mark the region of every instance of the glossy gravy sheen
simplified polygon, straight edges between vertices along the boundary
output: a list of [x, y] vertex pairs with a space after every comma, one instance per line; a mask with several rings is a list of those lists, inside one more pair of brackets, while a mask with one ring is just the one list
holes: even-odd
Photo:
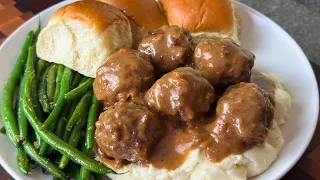
[[150, 156], [147, 161], [140, 163], [145, 166], [152, 164], [154, 167], [162, 169], [173, 170], [181, 166], [185, 161], [190, 151], [199, 147], [210, 135], [204, 131], [197, 128], [198, 127], [192, 128], [188, 128], [183, 122], [182, 124], [180, 120], [168, 119], [166, 125], [166, 131], [164, 136], [154, 148]]
[[[210, 114], [198, 120], [191, 125], [187, 126], [186, 123], [174, 118], [162, 117], [166, 123], [166, 129], [164, 135], [157, 143], [154, 147], [149, 157], [146, 161], [139, 161], [135, 163], [145, 166], [151, 165], [160, 169], [174, 170], [180, 167], [186, 160], [190, 152], [195, 149], [200, 148], [204, 150], [207, 158], [208, 159], [213, 162], [219, 162], [231, 154], [240, 154], [256, 145], [263, 143], [268, 131], [267, 127], [271, 127], [271, 120], [273, 117], [273, 110], [267, 118], [266, 123], [262, 122], [262, 125], [256, 122], [256, 116], [260, 115], [259, 113], [252, 116], [247, 114], [242, 114], [241, 116], [237, 116], [239, 122], [241, 121], [241, 117], [246, 118], [247, 122], [241, 127], [236, 124], [232, 117], [228, 120], [222, 118], [229, 118], [224, 116], [223, 116], [216, 106], [212, 106]], [[252, 71], [251, 82], [256, 84], [272, 98], [276, 87], [274, 83], [260, 72], [255, 70]], [[114, 160], [107, 159], [98, 149], [98, 154], [101, 158], [103, 163], [111, 167], [119, 168], [126, 164], [124, 161]], [[255, 135], [254, 138], [245, 138], [253, 135]], [[219, 131], [224, 132], [222, 137]], [[223, 124], [224, 126], [220, 123], [230, 123], [227, 125]], [[216, 108], [217, 108], [217, 112], [213, 112]], [[234, 110], [242, 110], [237, 108]]]

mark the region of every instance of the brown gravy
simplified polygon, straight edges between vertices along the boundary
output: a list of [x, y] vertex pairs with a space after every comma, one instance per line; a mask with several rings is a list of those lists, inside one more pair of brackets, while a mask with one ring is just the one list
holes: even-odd
[[256, 84], [267, 93], [270, 97], [271, 99], [271, 101], [274, 105], [274, 94], [276, 87], [276, 86], [272, 80], [271, 80], [267, 77], [261, 72], [257, 70], [253, 69], [252, 68], [251, 74], [251, 78], [250, 80], [251, 82]]
[[192, 149], [196, 148], [201, 140], [201, 139], [196, 137], [191, 133], [185, 132], [182, 130], [177, 129], [171, 132], [168, 132], [160, 141], [155, 147], [150, 157], [147, 161], [142, 163], [143, 164], [151, 164], [155, 167], [157, 168], [164, 169], [173, 170], [181, 166], [185, 161], [187, 157], [187, 156]]
[[192, 128], [188, 127], [185, 123], [177, 119], [172, 119], [167, 119], [166, 124], [166, 132], [164, 136], [157, 144], [154, 148], [150, 156], [147, 161], [140, 163], [145, 166], [151, 164], [157, 168], [162, 169], [173, 170], [181, 166], [185, 161], [191, 151], [197, 148], [207, 140], [210, 135], [202, 129], [198, 129], [196, 126]]
[[[191, 151], [198, 148], [203, 148], [206, 154], [206, 158], [213, 162], [219, 162], [229, 155], [232, 154], [240, 154], [249, 149], [264, 142], [268, 129], [271, 125], [270, 119], [272, 120], [273, 113], [268, 112], [272, 115], [266, 117], [266, 124], [262, 125], [256, 122], [257, 116], [260, 116], [259, 112], [253, 115], [243, 114], [241, 117], [250, 119], [241, 127], [236, 125], [237, 122], [231, 120], [225, 121], [220, 120], [227, 117], [217, 115], [220, 113], [218, 109], [216, 115], [214, 111], [220, 107], [213, 105], [207, 116], [201, 118], [191, 126], [176, 118], [161, 117], [166, 123], [166, 129], [164, 135], [154, 147], [149, 157], [146, 161], [139, 161], [135, 163], [145, 166], [151, 165], [160, 169], [174, 170], [181, 166], [186, 160]], [[251, 82], [256, 84], [269, 95], [272, 100], [275, 90], [275, 84], [260, 72], [255, 70], [252, 71]], [[97, 153], [100, 157], [103, 164], [116, 169], [120, 168], [129, 162], [117, 160], [112, 160], [106, 157], [98, 148]], [[226, 126], [221, 126], [221, 122], [230, 124]], [[236, 109], [236, 111], [242, 111], [241, 107], [240, 109]], [[218, 135], [218, 131], [224, 132]], [[253, 108], [256, 104], [251, 104]], [[256, 136], [253, 138], [250, 136]], [[244, 99], [245, 101], [249, 99]]]

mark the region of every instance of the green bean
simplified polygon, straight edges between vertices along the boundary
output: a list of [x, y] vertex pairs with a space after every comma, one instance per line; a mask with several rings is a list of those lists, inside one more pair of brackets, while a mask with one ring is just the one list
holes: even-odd
[[55, 133], [58, 137], [62, 139], [64, 135], [66, 125], [68, 121], [67, 117], [69, 112], [68, 112], [70, 109], [71, 103], [69, 100], [65, 105], [64, 109], [67, 109], [63, 111], [61, 116], [60, 116], [59, 120]]
[[79, 86], [68, 92], [65, 96], [65, 98], [70, 100], [73, 99], [80, 97], [82, 97], [91, 87], [92, 89], [92, 85], [94, 80], [95, 79], [89, 78], [84, 82], [79, 85]]
[[[87, 118], [81, 117], [79, 121], [76, 124], [72, 130], [70, 136], [68, 143], [70, 145], [74, 147], [77, 147], [78, 144], [81, 136], [81, 131], [82, 129], [85, 125], [87, 121]], [[59, 168], [64, 169], [67, 164], [68, 164], [69, 160], [69, 158], [65, 155], [63, 155], [61, 159], [59, 164]]]
[[66, 125], [67, 125], [75, 110], [80, 100], [81, 99], [77, 99], [73, 100], [71, 105], [69, 109], [69, 112], [66, 119], [65, 118], [66, 124], [64, 127], [63, 139], [66, 143], [68, 141], [71, 131], [64, 130], [66, 129]]
[[86, 141], [85, 145], [86, 149], [86, 153], [87, 151], [88, 153], [93, 151], [94, 139], [95, 125], [96, 119], [97, 121], [99, 106], [100, 102], [97, 100], [95, 95], [93, 95], [92, 98], [92, 103], [89, 112], [87, 125], [86, 132]]
[[53, 65], [50, 69], [47, 76], [47, 82], [46, 80], [47, 84], [46, 87], [47, 91], [47, 95], [50, 109], [51, 111], [54, 107], [54, 97], [56, 82], [55, 82], [56, 80], [58, 65], [54, 64]]
[[25, 174], [28, 174], [29, 170], [29, 158], [27, 154], [24, 150], [20, 149], [18, 149], [17, 160], [17, 164], [19, 168], [20, 171]]
[[37, 30], [36, 29], [35, 34], [33, 44], [36, 44], [38, 40], [39, 35], [41, 31], [41, 23], [39, 19], [39, 22]]
[[28, 34], [18, 58], [12, 72], [11, 73], [4, 88], [3, 92], [1, 109], [2, 113], [2, 117], [3, 125], [4, 125], [6, 129], [6, 133], [8, 136], [10, 140], [16, 147], [20, 146], [19, 140], [20, 142], [19, 132], [17, 122], [13, 108], [14, 98], [15, 89], [17, 86], [21, 77], [25, 63], [27, 58], [28, 48], [31, 45], [34, 34], [32, 30]]
[[46, 67], [47, 63], [45, 60], [41, 59], [40, 58], [37, 62], [36, 69], [36, 73], [37, 79], [40, 79], [41, 75]]
[[[37, 79], [40, 79], [41, 74], [43, 71], [46, 65], [46, 61], [45, 61], [42, 59], [38, 59], [37, 63], [36, 70]], [[35, 32], [34, 42], [33, 43], [36, 48], [36, 44], [38, 40], [39, 35], [41, 31], [41, 23], [39, 19], [39, 24], [37, 30]]]
[[[36, 113], [39, 119], [43, 119], [43, 113], [40, 102], [39, 102], [38, 98], [34, 98], [33, 106], [34, 106]], [[33, 68], [29, 68], [28, 73], [30, 73], [30, 72], [35, 70], [37, 68], [35, 67], [37, 59], [36, 54], [36, 49], [34, 45], [33, 47], [33, 51], [31, 51], [33, 56], [32, 57], [33, 61], [32, 66], [28, 66]], [[33, 85], [37, 87], [38, 81]], [[34, 96], [37, 96], [38, 95], [36, 91], [34, 94]]]
[[50, 114], [48, 118], [46, 120], [42, 125], [41, 129], [45, 129], [58, 119], [62, 109], [65, 103], [64, 95], [69, 91], [70, 83], [70, 77], [71, 77], [73, 72], [70, 68], [66, 67], [65, 67], [61, 81], [61, 85], [60, 90], [59, 97], [55, 106], [53, 110]]
[[50, 111], [50, 106], [49, 104], [47, 95], [46, 90], [46, 86], [47, 76], [50, 70], [54, 65], [52, 63], [49, 67], [45, 68], [44, 72], [41, 77], [38, 89], [38, 98], [42, 107], [43, 111], [47, 113], [51, 112]]
[[18, 106], [18, 116], [17, 118], [19, 131], [20, 139], [23, 143], [26, 139], [28, 134], [28, 121], [23, 112], [22, 105], [22, 101], [23, 93], [21, 93], [25, 90], [21, 88], [24, 87], [25, 79], [24, 77], [20, 84]]
[[69, 176], [74, 178], [75, 180], [79, 180], [79, 165], [73, 162], [70, 162], [67, 167], [65, 171], [68, 172]]
[[28, 132], [28, 121], [23, 112], [22, 108], [23, 92], [25, 88], [26, 78], [34, 69], [34, 64], [35, 54], [34, 50], [35, 50], [34, 46], [30, 46], [28, 49], [28, 53], [25, 71], [21, 81], [20, 82], [19, 92], [18, 103], [18, 118], [17, 116], [18, 121], [18, 125], [20, 137], [20, 140], [23, 141], [27, 138]]
[[43, 168], [50, 173], [55, 177], [62, 179], [67, 179], [67, 178], [64, 172], [60, 169], [53, 163], [51, 162], [46, 158], [38, 154], [36, 150], [31, 143], [27, 141], [23, 146], [24, 149], [27, 154], [38, 164]]
[[[91, 172], [83, 166], [80, 167], [80, 172], [79, 179], [82, 180], [89, 180], [90, 178]], [[84, 154], [86, 150], [85, 149], [85, 140], [82, 139], [80, 143], [79, 142], [80, 146], [80, 149]]]
[[[39, 153], [41, 155], [45, 155], [47, 152], [49, 148], [49, 144], [45, 143], [44, 143], [40, 146]], [[50, 125], [49, 130], [52, 132], [54, 132], [56, 128], [57, 121], [56, 121]]]
[[80, 171], [79, 175], [80, 173], [79, 178], [81, 180], [89, 180], [90, 178], [91, 172], [88, 170], [83, 166], [81, 166], [80, 169]]
[[28, 127], [28, 121], [23, 112], [22, 106], [23, 94], [24, 89], [26, 80], [26, 76], [24, 76], [20, 82], [19, 92], [18, 103], [18, 107], [17, 118], [19, 131], [20, 137], [20, 139], [23, 143], [27, 137], [28, 131], [27, 133]]
[[44, 143], [40, 136], [38, 132], [35, 132], [36, 146], [34, 143], [35, 148], [38, 149], [42, 146], [43, 146], [43, 142]]
[[4, 126], [2, 128], [1, 126], [0, 133], [5, 134], [6, 134], [6, 130]]
[[76, 98], [78, 99], [75, 99], [71, 101], [72, 103], [67, 117], [68, 117], [69, 120], [72, 116], [77, 106], [81, 99], [80, 98]]
[[[63, 138], [63, 140], [67, 142], [69, 138], [71, 132], [69, 131], [65, 131], [66, 124], [67, 124], [71, 117], [74, 111], [80, 100], [80, 98], [77, 98], [72, 100], [72, 104], [70, 104], [69, 108], [68, 106], [69, 112], [67, 116], [65, 116], [64, 120], [61, 125], [62, 126], [63, 124], [63, 135], [61, 134]], [[75, 79], [72, 84], [74, 85], [72, 86], [77, 86], [79, 83], [80, 85], [82, 81], [83, 83], [87, 78], [82, 76], [82, 75], [76, 72], [76, 74], [74, 78]], [[76, 81], [78, 84], [75, 84]]]
[[96, 173], [92, 173], [92, 178], [93, 176], [94, 180], [102, 180], [102, 179], [101, 175]]
[[90, 158], [75, 148], [71, 146], [66, 142], [65, 142], [59, 138], [53, 133], [46, 129], [40, 130], [42, 124], [37, 117], [33, 108], [32, 103], [32, 92], [36, 89], [31, 89], [31, 84], [35, 79], [35, 74], [31, 73], [27, 79], [25, 91], [25, 95], [23, 100], [23, 104], [24, 112], [29, 122], [35, 131], [38, 132], [42, 139], [57, 151], [65, 155], [73, 161], [86, 168], [91, 171], [96, 172], [101, 174], [114, 173], [116, 173], [115, 172], [107, 167], [102, 165], [98, 162]]
[[79, 74], [81, 73], [75, 72], [75, 74], [73, 78], [72, 77], [71, 89], [73, 89], [78, 86], [79, 83], [83, 77], [83, 75]]
[[92, 95], [92, 90], [90, 90], [82, 97], [71, 117], [66, 127], [67, 131], [71, 131], [71, 130], [73, 126], [77, 121], [77, 120], [81, 118], [86, 111], [84, 111], [88, 108]]
[[64, 68], [64, 66], [63, 65], [59, 65], [57, 72], [56, 82], [56, 86], [54, 94], [54, 104], [56, 103], [59, 97], [59, 95], [61, 84], [61, 79], [63, 74]]
[[70, 134], [70, 131], [66, 131], [66, 126], [70, 118], [71, 117], [74, 110], [79, 102], [79, 101], [80, 100], [76, 99], [72, 101], [67, 101], [67, 102], [64, 109], [65, 109], [62, 114], [59, 120], [59, 123], [57, 129], [55, 133], [58, 137], [63, 139], [63, 140], [67, 142], [69, 138]]

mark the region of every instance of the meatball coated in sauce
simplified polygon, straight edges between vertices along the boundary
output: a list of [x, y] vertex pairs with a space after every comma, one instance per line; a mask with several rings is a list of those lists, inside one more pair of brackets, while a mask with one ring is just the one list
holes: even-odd
[[131, 97], [139, 96], [140, 93], [150, 88], [154, 81], [154, 69], [148, 57], [136, 50], [131, 50], [121, 49], [110, 57], [97, 71], [95, 79], [93, 85], [94, 92], [98, 100], [103, 101], [105, 105], [109, 106], [119, 101], [125, 101]]
[[199, 44], [196, 47], [194, 53], [194, 68], [200, 71], [203, 77], [205, 77], [212, 85], [225, 86], [239, 83], [240, 82], [247, 82], [250, 80], [251, 70], [254, 65], [254, 60], [255, 56], [250, 52], [237, 45], [234, 41], [229, 38], [222, 39], [209, 39], [201, 40]]
[[200, 75], [197, 71], [191, 68], [187, 67], [183, 67], [175, 70], [163, 76], [158, 80], [155, 83], [145, 94], [145, 100], [147, 101], [148, 105], [152, 107], [165, 115], [174, 116], [180, 115], [182, 120], [189, 122], [193, 120], [197, 115], [200, 115], [208, 111], [215, 98], [214, 92], [214, 88], [210, 85], [208, 81], [202, 77]]
[[229, 87], [218, 101], [216, 111], [216, 119], [211, 127], [211, 135], [214, 139], [214, 145], [208, 147], [207, 154], [211, 160], [217, 161], [222, 159], [229, 154], [236, 154], [241, 153], [250, 148], [256, 145], [264, 142], [268, 134], [268, 129], [270, 128], [274, 113], [273, 107], [269, 99], [268, 94], [261, 89], [254, 83], [241, 83]]
[[145, 106], [135, 104], [131, 102], [120, 102], [112, 106], [106, 111], [101, 114], [96, 124], [95, 138], [98, 149], [107, 155], [116, 159], [124, 159], [129, 161], [134, 162], [141, 160], [146, 160], [149, 155], [151, 149], [154, 144], [161, 136], [163, 132], [160, 120], [159, 120], [157, 115], [151, 111]]
[[139, 50], [144, 53], [150, 56], [153, 64], [160, 75], [171, 71], [179, 67], [183, 66], [186, 61], [190, 61], [193, 52], [194, 46], [192, 42], [192, 38], [188, 30], [177, 26], [163, 26], [159, 29], [154, 31], [149, 32], [147, 36], [145, 36], [139, 46]]

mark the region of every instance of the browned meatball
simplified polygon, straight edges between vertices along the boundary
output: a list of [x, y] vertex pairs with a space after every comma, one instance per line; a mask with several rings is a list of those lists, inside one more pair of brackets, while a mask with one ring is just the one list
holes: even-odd
[[274, 113], [273, 107], [269, 99], [268, 94], [261, 89], [254, 83], [241, 83], [229, 87], [218, 101], [216, 112], [217, 114], [217, 118], [213, 125], [213, 128], [211, 136], [216, 139], [215, 142], [218, 142], [223, 147], [234, 153], [242, 153], [246, 149], [250, 148], [256, 145], [264, 142], [268, 134], [268, 129], [270, 128]]
[[154, 31], [149, 32], [147, 36], [143, 38], [143, 39], [139, 46], [139, 50], [144, 53], [150, 55], [152, 62], [156, 69], [161, 75], [183, 65], [187, 60], [191, 59], [192, 54], [194, 47], [192, 42], [192, 38], [188, 30], [183, 28], [179, 28], [178, 26], [163, 26], [159, 29]]
[[201, 40], [197, 46], [194, 52], [194, 67], [201, 72], [202, 76], [206, 78], [212, 85], [224, 86], [234, 84], [241, 82], [246, 82], [250, 80], [251, 70], [254, 64], [254, 60], [255, 56], [250, 52], [237, 45], [234, 41], [229, 38], [223, 39], [209, 39]]
[[199, 73], [195, 70], [191, 68], [187, 67], [182, 67], [168, 73], [158, 80], [156, 82], [146, 93], [145, 98], [148, 104], [152, 107], [164, 114], [172, 116], [180, 115], [183, 121], [189, 121], [193, 120], [196, 115], [204, 113], [208, 111], [211, 104], [214, 100], [214, 89], [209, 83], [206, 79], [202, 78]]
[[142, 105], [138, 105], [131, 102], [120, 102], [112, 106], [106, 111], [101, 114], [98, 121], [96, 123], [95, 139], [98, 147], [101, 151], [107, 155], [116, 159], [124, 159], [129, 161], [134, 162], [141, 160], [146, 160], [150, 153], [151, 149], [154, 144], [161, 136], [163, 131], [160, 121], [155, 113], [151, 112], [149, 109]]
[[121, 49], [110, 57], [97, 71], [95, 79], [93, 85], [94, 92], [98, 100], [104, 101], [105, 105], [109, 106], [119, 101], [124, 101], [131, 97], [139, 95], [139, 93], [144, 91], [151, 87], [154, 81], [154, 69], [148, 57], [136, 50], [131, 50]]

